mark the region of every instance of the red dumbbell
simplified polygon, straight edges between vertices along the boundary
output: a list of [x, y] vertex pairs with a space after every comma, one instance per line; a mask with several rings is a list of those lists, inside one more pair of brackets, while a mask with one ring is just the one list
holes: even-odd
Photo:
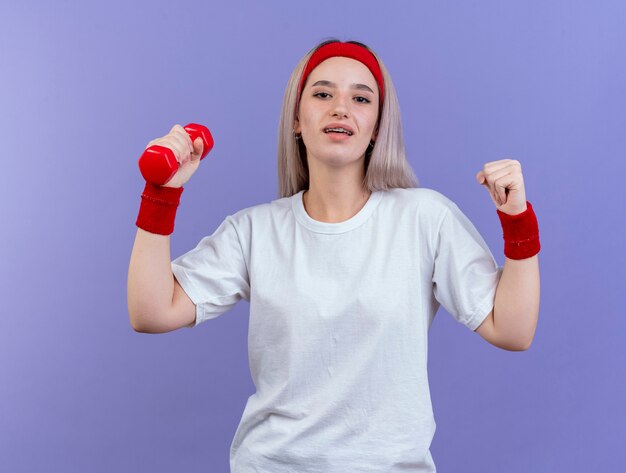
[[[145, 180], [156, 185], [162, 185], [168, 182], [177, 172], [179, 165], [174, 153], [170, 148], [158, 145], [154, 145], [147, 148], [139, 159], [138, 163], [141, 173]], [[183, 127], [188, 134], [193, 142], [199, 137], [203, 140], [203, 151], [200, 159], [202, 160], [209, 152], [213, 148], [214, 142], [213, 138], [208, 128], [199, 124], [191, 123]]]

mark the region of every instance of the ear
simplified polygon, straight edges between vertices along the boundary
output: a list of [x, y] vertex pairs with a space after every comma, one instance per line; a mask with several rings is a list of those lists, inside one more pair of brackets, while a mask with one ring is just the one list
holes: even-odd
[[301, 133], [301, 128], [299, 120], [297, 116], [296, 117], [294, 121], [294, 132], [297, 133]]

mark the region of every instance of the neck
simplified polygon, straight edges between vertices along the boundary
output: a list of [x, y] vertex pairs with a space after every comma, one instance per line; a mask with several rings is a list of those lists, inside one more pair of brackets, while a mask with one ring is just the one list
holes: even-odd
[[311, 218], [318, 221], [330, 223], [338, 223], [350, 219], [362, 209], [369, 199], [371, 192], [361, 184], [363, 180], [349, 180], [338, 176], [334, 179], [326, 180], [310, 180], [309, 189], [303, 193], [303, 202], [305, 209]]

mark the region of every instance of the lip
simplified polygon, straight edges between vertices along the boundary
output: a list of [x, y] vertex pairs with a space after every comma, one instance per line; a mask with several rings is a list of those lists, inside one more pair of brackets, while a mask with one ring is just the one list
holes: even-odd
[[339, 123], [332, 123], [328, 124], [322, 128], [322, 132], [326, 134], [324, 130], [328, 128], [343, 128], [351, 132], [353, 134], [349, 136], [354, 136], [354, 130], [349, 126], [345, 124]]

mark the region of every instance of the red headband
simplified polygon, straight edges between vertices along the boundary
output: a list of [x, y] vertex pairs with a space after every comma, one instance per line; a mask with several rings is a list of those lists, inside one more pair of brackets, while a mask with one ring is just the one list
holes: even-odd
[[322, 46], [315, 51], [309, 59], [302, 75], [298, 88], [298, 100], [295, 106], [297, 110], [303, 87], [308, 76], [315, 67], [328, 58], [338, 56], [351, 58], [359, 61], [365, 65], [370, 70], [377, 82], [379, 90], [380, 100], [380, 106], [382, 107], [384, 96], [384, 82], [382, 73], [379, 64], [375, 57], [370, 51], [363, 47], [354, 43], [334, 42]]

